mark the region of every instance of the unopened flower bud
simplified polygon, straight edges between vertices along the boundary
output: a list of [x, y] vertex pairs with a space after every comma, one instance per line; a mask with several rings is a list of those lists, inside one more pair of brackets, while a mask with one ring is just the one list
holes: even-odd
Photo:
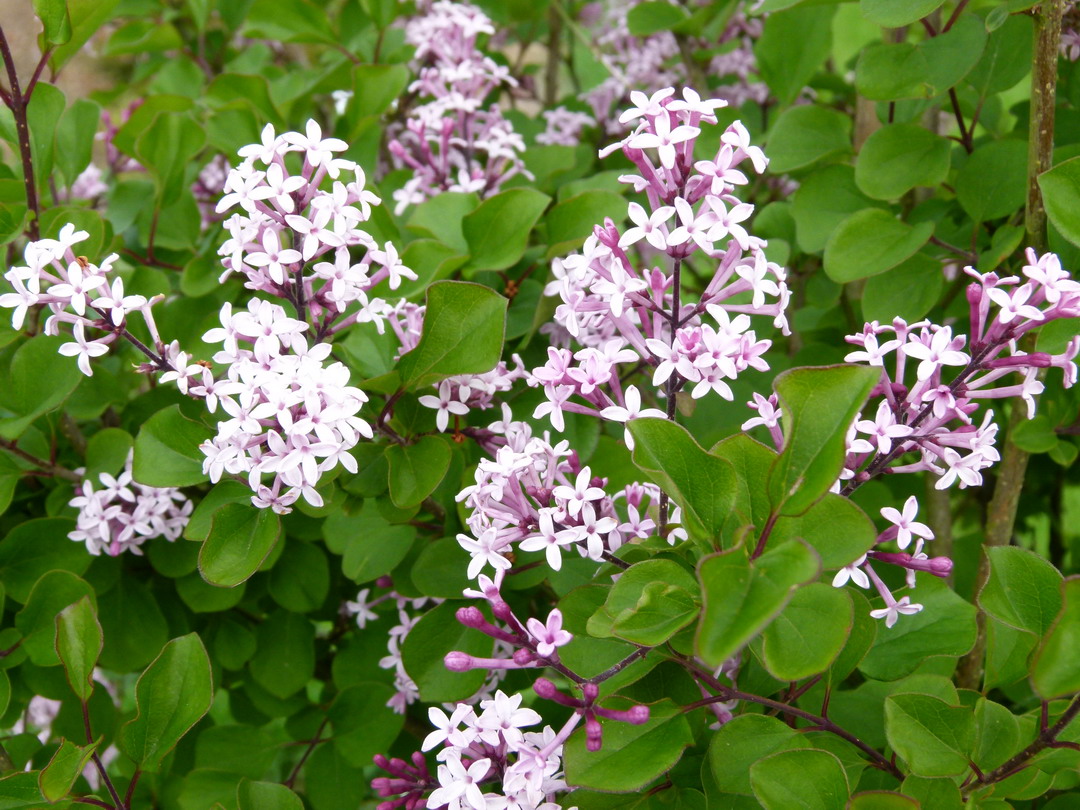
[[474, 606], [463, 607], [457, 610], [455, 615], [458, 621], [464, 626], [474, 628], [479, 628], [487, 623], [485, 618], [480, 610]]
[[538, 678], [533, 685], [533, 690], [539, 697], [550, 700], [554, 698], [558, 691], [553, 682], [545, 678]]
[[474, 668], [473, 656], [461, 651], [452, 651], [447, 653], [444, 659], [444, 664], [448, 670], [455, 672], [465, 672]]

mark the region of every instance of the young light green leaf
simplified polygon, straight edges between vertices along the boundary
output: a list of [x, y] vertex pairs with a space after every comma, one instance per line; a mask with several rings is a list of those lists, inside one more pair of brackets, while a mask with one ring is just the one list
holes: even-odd
[[1050, 220], [1060, 233], [1074, 245], [1080, 245], [1080, 157], [1074, 157], [1060, 163], [1038, 176], [1038, 183], [1042, 193], [1047, 214]]
[[50, 45], [61, 45], [69, 41], [72, 35], [71, 23], [66, 0], [33, 0], [34, 13], [38, 16], [42, 23], [44, 41]]
[[134, 443], [133, 476], [136, 481], [147, 486], [166, 487], [189, 486], [209, 480], [202, 468], [204, 456], [198, 447], [212, 436], [212, 432], [201, 424], [182, 415], [177, 404], [160, 410], [142, 425]]
[[716, 667], [740, 649], [770, 623], [789, 600], [796, 588], [816, 578], [820, 571], [820, 562], [816, 554], [802, 541], [790, 540], [771, 549], [751, 564], [744, 549], [739, 548], [707, 556], [699, 564], [698, 575], [704, 602], [695, 640], [695, 646], [699, 656], [709, 667]]
[[814, 105], [797, 105], [789, 108], [779, 116], [770, 133], [767, 147], [772, 171], [783, 173], [806, 167], [818, 162], [841, 156], [851, 151], [851, 119], [837, 111]]
[[899, 220], [891, 212], [876, 208], [869, 208], [852, 214], [841, 223], [829, 238], [824, 250], [824, 269], [827, 276], [840, 284], [873, 276], [891, 269], [912, 256], [927, 243], [933, 233], [934, 225], [930, 222], [922, 222], [912, 226]]
[[950, 141], [916, 124], [903, 123], [884, 126], [872, 134], [864, 143], [855, 162], [855, 180], [860, 190], [871, 198], [883, 200], [895, 200], [916, 186], [933, 186], [943, 181], [949, 170], [951, 149]]
[[64, 668], [68, 682], [76, 695], [85, 704], [93, 692], [93, 673], [103, 646], [103, 637], [92, 596], [88, 595], [65, 608], [56, 617], [56, 652]]
[[790, 538], [801, 538], [817, 552], [825, 569], [836, 569], [846, 566], [874, 546], [877, 536], [877, 530], [873, 522], [859, 506], [849, 499], [833, 493], [827, 493], [804, 513], [797, 517], [780, 517], [775, 524], [769, 540], [778, 543]]
[[887, 697], [885, 701], [885, 730], [889, 744], [917, 775], [930, 777], [959, 775], [967, 770], [975, 739], [973, 713], [961, 706], [953, 706], [933, 696], [922, 694], [900, 694]]
[[1016, 546], [984, 547], [990, 566], [990, 576], [977, 598], [979, 606], [991, 616], [1013, 627], [1042, 637], [1051, 626], [1061, 609], [1061, 574], [1048, 562], [1033, 552]]
[[1075, 653], [1080, 647], [1080, 577], [1065, 578], [1059, 587], [1063, 602], [1062, 608], [1035, 655], [1031, 669], [1031, 680], [1036, 692], [1045, 700], [1068, 695], [1080, 691], [1080, 657]]
[[211, 584], [221, 587], [232, 587], [245, 581], [257, 571], [277, 543], [281, 535], [281, 522], [279, 517], [270, 510], [256, 508], [250, 504], [228, 503], [214, 512], [209, 533], [200, 550], [199, 557], [199, 570], [205, 580]]
[[446, 377], [462, 374], [487, 372], [494, 368], [501, 356], [508, 300], [489, 288], [469, 282], [442, 281], [435, 283], [428, 289], [423, 329], [418, 345], [400, 359], [398, 367], [403, 385], [414, 390], [428, 386]]
[[61, 610], [83, 598], [95, 599], [94, 589], [85, 581], [68, 571], [57, 570], [47, 572], [36, 582], [24, 608], [15, 616], [15, 625], [23, 635], [22, 647], [36, 666], [56, 666], [59, 662], [56, 649], [57, 633], [56, 617]]
[[782, 419], [785, 447], [773, 466], [769, 482], [769, 495], [774, 508], [784, 515], [798, 515], [804, 512], [826, 493], [839, 475], [845, 456], [845, 434], [880, 377], [880, 370], [874, 367], [844, 365], [792, 369], [777, 376], [774, 386], [782, 405]]
[[734, 469], [727, 461], [709, 454], [700, 447], [685, 428], [670, 420], [644, 418], [630, 421], [629, 428], [634, 438], [633, 460], [635, 465], [666, 491], [682, 509], [686, 527], [692, 536], [707, 543], [718, 537], [734, 503], [736, 483]]
[[51, 804], [58, 802], [70, 793], [76, 780], [80, 776], [96, 750], [100, 741], [80, 747], [65, 739], [37, 778], [42, 796]]
[[499, 193], [487, 199], [474, 211], [465, 216], [462, 222], [463, 233], [469, 249], [470, 258], [464, 269], [466, 273], [484, 270], [501, 270], [513, 266], [524, 254], [530, 232], [552, 199], [548, 196], [530, 188], [513, 188]]
[[850, 787], [843, 766], [834, 754], [819, 749], [804, 748], [778, 752], [757, 761], [750, 768], [750, 781], [754, 794], [766, 810], [829, 810], [844, 806], [850, 794]]
[[624, 572], [609, 592], [605, 603], [588, 622], [589, 635], [603, 638], [613, 636], [647, 646], [658, 646], [692, 621], [697, 616], [699, 587], [694, 575], [673, 560], [655, 559], [634, 564]]
[[765, 630], [763, 636], [763, 658], [766, 669], [777, 679], [783, 681], [797, 681], [825, 671], [838, 656], [848, 638], [854, 618], [851, 599], [846, 592], [824, 583], [814, 583], [795, 591], [789, 603]]
[[191, 633], [168, 642], [158, 656], [141, 675], [136, 686], [137, 715], [120, 729], [116, 743], [143, 771], [156, 772], [164, 758], [180, 740], [209, 710], [213, 696], [213, 689], [210, 662], [203, 644], [197, 634]]

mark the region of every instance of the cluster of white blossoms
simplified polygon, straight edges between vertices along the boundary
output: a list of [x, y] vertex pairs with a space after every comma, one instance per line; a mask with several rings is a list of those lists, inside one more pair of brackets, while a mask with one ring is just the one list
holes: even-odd
[[78, 510], [76, 529], [68, 534], [71, 540], [85, 543], [90, 554], [97, 556], [103, 553], [116, 557], [125, 551], [141, 554], [141, 545], [152, 538], [164, 537], [170, 542], [180, 538], [194, 505], [179, 489], [143, 486], [132, 479], [132, 457], [129, 453], [122, 473], [115, 477], [107, 473], [100, 473], [98, 489], [89, 478], [84, 480], [68, 505]]
[[205, 473], [216, 483], [224, 473], [244, 476], [254, 493], [253, 504], [285, 515], [300, 496], [315, 507], [324, 503], [316, 488], [322, 474], [339, 465], [351, 472], [357, 472], [356, 459], [348, 452], [362, 437], [372, 438], [372, 427], [358, 414], [368, 397], [359, 389], [349, 385], [349, 369], [340, 362], [325, 363], [332, 348], [327, 342], [309, 346], [303, 335], [307, 324], [289, 317], [281, 306], [254, 298], [245, 310], [234, 313], [228, 303], [221, 310], [221, 326], [204, 334], [205, 342], [224, 344], [213, 361], [228, 367], [224, 378], [215, 379], [207, 367], [191, 363], [179, 349], [168, 357], [177, 371], [165, 373], [161, 380], [174, 380], [183, 392], [204, 398], [211, 412], [219, 405], [230, 418], [218, 422], [216, 437], [202, 445]]
[[[373, 779], [372, 786], [382, 797], [397, 797], [389, 806], [398, 806], [479, 810], [560, 810], [554, 796], [568, 789], [562, 774], [562, 751], [565, 735], [557, 733], [549, 726], [538, 732], [522, 730], [543, 721], [538, 712], [521, 706], [522, 695], [509, 696], [498, 690], [490, 699], [481, 701], [478, 712], [468, 704], [458, 703], [449, 715], [437, 708], [429, 708], [429, 718], [435, 730], [428, 734], [421, 746], [424, 752], [441, 745], [435, 756], [439, 764], [433, 779], [421, 754], [414, 756], [412, 766], [402, 760], [376, 756], [376, 764], [390, 775]], [[574, 715], [568, 731], [573, 729], [578, 718]]]
[[[63, 324], [69, 324], [73, 341], [60, 346], [60, 354], [76, 358], [80, 370], [87, 376], [92, 376], [91, 360], [107, 353], [110, 345], [123, 333], [127, 317], [134, 312], [143, 316], [153, 337], [157, 334], [151, 313], [151, 305], [157, 301], [140, 295], [126, 295], [122, 278], [114, 277], [110, 283], [108, 275], [119, 255], [112, 253], [97, 265], [74, 253], [74, 246], [89, 238], [89, 234], [69, 224], [62, 227], [57, 237], [29, 242], [24, 251], [25, 265], [11, 267], [4, 275], [15, 291], [0, 295], [0, 307], [12, 309], [12, 328], [22, 329], [28, 310], [39, 305], [47, 305], [50, 312], [43, 330], [48, 335], [59, 335]], [[87, 328], [105, 332], [103, 336], [91, 340], [87, 335]]]

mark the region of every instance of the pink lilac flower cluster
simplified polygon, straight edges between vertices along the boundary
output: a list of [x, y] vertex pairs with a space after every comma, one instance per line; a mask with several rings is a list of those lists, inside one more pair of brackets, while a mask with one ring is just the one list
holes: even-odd
[[[762, 356], [772, 341], [759, 339], [751, 328], [750, 314], [768, 315], [787, 334], [786, 308], [789, 297], [784, 270], [764, 256], [765, 242], [749, 234], [744, 226], [754, 207], [735, 196], [735, 188], [749, 182], [738, 166], [746, 160], [760, 173], [768, 162], [738, 121], [727, 128], [712, 159], [695, 161], [694, 150], [703, 123], [715, 122], [714, 110], [726, 104], [721, 99], [703, 100], [687, 88], [679, 99], [669, 87], [649, 97], [636, 92], [631, 95], [636, 106], [620, 116], [624, 122], [640, 119], [635, 132], [601, 153], [602, 157], [619, 147], [640, 173], [619, 178], [647, 197], [648, 209], [636, 202], [629, 203], [628, 214], [633, 226], [621, 230], [610, 220], [595, 229], [580, 253], [554, 262], [546, 294], [560, 296], [554, 327], [547, 330], [556, 346], [549, 349], [548, 363], [531, 371], [529, 384], [543, 387], [547, 399], [533, 415], [548, 415], [554, 428], [563, 430], [563, 412], [591, 414], [617, 423], [664, 413], [642, 407], [643, 395], [632, 385], [623, 389], [618, 365], [644, 363], [653, 368], [652, 384], [663, 388], [671, 408], [674, 394], [688, 384], [695, 399], [714, 391], [729, 401], [734, 398], [728, 382], [747, 369], [768, 370]], [[682, 299], [680, 266], [696, 253], [718, 266], [696, 303]], [[628, 250], [633, 247], [649, 257], [664, 257], [672, 264], [638, 271]], [[575, 353], [566, 347], [573, 341], [584, 347]]]
[[167, 357], [176, 370], [161, 375], [162, 382], [175, 381], [181, 392], [203, 398], [212, 413], [219, 404], [229, 417], [217, 423], [217, 436], [202, 444], [204, 472], [216, 483], [224, 473], [244, 477], [254, 493], [252, 503], [285, 515], [300, 496], [314, 507], [324, 503], [316, 488], [322, 474], [340, 465], [350, 472], [357, 472], [356, 461], [349, 451], [361, 438], [372, 438], [371, 426], [358, 415], [368, 396], [349, 384], [349, 369], [340, 362], [325, 363], [332, 348], [328, 342], [309, 345], [303, 334], [309, 328], [303, 321], [288, 317], [282, 306], [254, 298], [246, 309], [234, 313], [229, 303], [220, 310], [221, 327], [209, 330], [202, 338], [209, 343], [222, 343], [223, 349], [214, 355], [214, 362], [227, 366], [225, 376], [216, 378], [206, 366], [193, 362], [174, 343]]
[[[1064, 387], [1069, 388], [1077, 381], [1076, 355], [1080, 352], [1080, 335], [1071, 339], [1062, 353], [1024, 352], [1018, 342], [1028, 332], [1056, 319], [1080, 317], [1080, 285], [1062, 268], [1057, 254], [1037, 255], [1028, 248], [1021, 276], [982, 275], [969, 266], [964, 271], [975, 280], [967, 286], [971, 337], [925, 320], [911, 325], [898, 318], [888, 327], [872, 322], [846, 340], [859, 348], [845, 356], [845, 361], [880, 367], [881, 380], [871, 393], [868, 418], [856, 417], [848, 433], [846, 463], [833, 489], [846, 496], [876, 475], [926, 471], [939, 476], [935, 488], [979, 486], [983, 481], [982, 472], [1000, 458], [994, 445], [998, 428], [989, 409], [976, 425], [979, 400], [1020, 397], [1025, 401], [1029, 418], [1035, 416], [1036, 396], [1044, 390], [1038, 372], [1054, 366], [1063, 370]], [[916, 522], [918, 503], [910, 497], [901, 512], [888, 506], [881, 513], [893, 525], [877, 538], [879, 543], [896, 540], [901, 552], [918, 536], [911, 554], [872, 551], [841, 571], [836, 580], [841, 585], [849, 579], [866, 588], [872, 581], [884, 599], [886, 608], [873, 613], [892, 627], [899, 614], [918, 612], [921, 607], [905, 597], [897, 601], [869, 566], [874, 559], [908, 568], [908, 584], [913, 587], [915, 570], [948, 577], [952, 563], [945, 557], [929, 559], [922, 552], [923, 541], [934, 537], [926, 525]], [[743, 424], [744, 431], [759, 425], [767, 427], [778, 449], [784, 445], [777, 399], [756, 394], [751, 405], [759, 414]], [[1005, 381], [1013, 373], [1021, 379]], [[891, 359], [892, 373], [885, 365]]]
[[[621, 132], [622, 124], [617, 113], [632, 89], [652, 93], [665, 87], [685, 84], [690, 78], [675, 33], [662, 31], [643, 37], [631, 35], [628, 22], [628, 14], [645, 0], [611, 0], [603, 4], [592, 4], [583, 11], [583, 19], [591, 22], [599, 58], [610, 74], [605, 80], [582, 95], [609, 135]], [[707, 73], [719, 81], [713, 92], [734, 105], [740, 105], [747, 101], [764, 102], [768, 96], [768, 87], [756, 77], [756, 63], [753, 52], [753, 42], [761, 33], [761, 17], [750, 18], [739, 7], [715, 42], [690, 42], [690, 48], [722, 46], [723, 52], [712, 58]]]
[[416, 751], [410, 764], [404, 760], [376, 756], [375, 763], [389, 775], [372, 780], [372, 788], [385, 800], [378, 805], [379, 810], [448, 807], [457, 810], [561, 810], [553, 797], [568, 788], [562, 774], [562, 745], [564, 738], [548, 726], [539, 731], [523, 730], [541, 723], [540, 714], [522, 705], [522, 696], [498, 692], [479, 704], [480, 711], [465, 703], [458, 703], [449, 715], [437, 708], [429, 708], [429, 718], [435, 730], [428, 734], [422, 745], [422, 752], [438, 747], [436, 776], [432, 776], [422, 753]]
[[[605, 479], [593, 477], [590, 467], [581, 465], [565, 440], [553, 445], [548, 433], [536, 437], [528, 423], [512, 420], [508, 406], [503, 406], [504, 419], [471, 434], [493, 457], [480, 460], [475, 473], [475, 484], [465, 488], [456, 496], [470, 511], [466, 521], [473, 535], [458, 534], [458, 542], [471, 556], [468, 572], [469, 579], [478, 579], [489, 566], [498, 580], [511, 566], [510, 555], [514, 548], [526, 552], [544, 552], [547, 563], [553, 570], [561, 570], [563, 553], [572, 551], [596, 561], [607, 559], [626, 542], [649, 537], [657, 528], [647, 511], [659, 501], [660, 490], [652, 484], [631, 484], [612, 497], [604, 489]], [[685, 531], [676, 528], [669, 536], [669, 542], [685, 538]], [[672, 520], [677, 522], [679, 514], [676, 508]]]
[[143, 486], [132, 479], [132, 457], [129, 453], [123, 471], [115, 477], [107, 473], [99, 473], [99, 488], [95, 489], [93, 482], [85, 478], [78, 490], [78, 494], [69, 501], [69, 506], [78, 510], [76, 529], [67, 535], [73, 541], [85, 543], [90, 554], [97, 556], [104, 552], [110, 556], [118, 556], [126, 550], [141, 556], [141, 547], [146, 541], [162, 536], [171, 542], [181, 537], [194, 505], [179, 489]]
[[[114, 252], [97, 265], [74, 253], [74, 246], [90, 237], [86, 231], [77, 231], [73, 224], [64, 225], [56, 239], [43, 239], [28, 243], [24, 251], [25, 265], [14, 266], [4, 274], [15, 291], [0, 295], [0, 307], [12, 309], [12, 328], [21, 329], [30, 309], [45, 304], [51, 313], [45, 322], [44, 333], [55, 336], [61, 334], [61, 325], [70, 324], [73, 341], [62, 345], [59, 350], [62, 355], [76, 358], [78, 366], [85, 375], [92, 376], [91, 360], [107, 353], [111, 344], [123, 333], [128, 316], [136, 313], [142, 316], [152, 336], [156, 339], [157, 333], [151, 310], [158, 298], [148, 300], [142, 295], [126, 295], [122, 278], [114, 277], [110, 284], [107, 276], [118, 257]], [[87, 339], [87, 328], [105, 332], [101, 338]]]
[[582, 142], [581, 133], [584, 128], [595, 125], [594, 119], [585, 113], [569, 110], [563, 105], [550, 110], [545, 110], [542, 114], [546, 123], [545, 131], [536, 136], [536, 142], [545, 145], [556, 145], [576, 147]]
[[517, 86], [508, 71], [478, 49], [478, 38], [495, 33], [493, 25], [480, 9], [468, 3], [442, 1], [431, 3], [429, 10], [406, 23], [405, 40], [416, 48], [414, 66], [419, 77], [410, 87], [410, 92], [427, 101], [411, 109], [403, 128], [387, 144], [396, 166], [411, 169], [414, 174], [394, 196], [397, 214], [444, 191], [475, 192], [484, 197], [496, 193], [505, 181], [517, 174], [529, 175], [520, 156], [526, 146], [496, 105], [486, 103], [494, 91]]

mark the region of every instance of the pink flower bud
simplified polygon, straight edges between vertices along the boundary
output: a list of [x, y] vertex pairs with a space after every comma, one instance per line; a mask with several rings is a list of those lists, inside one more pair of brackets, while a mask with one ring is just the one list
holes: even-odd
[[459, 651], [451, 651], [444, 657], [444, 664], [448, 670], [456, 672], [465, 672], [474, 668], [474, 661], [472, 656], [466, 653]]
[[457, 610], [455, 615], [458, 621], [464, 626], [474, 628], [479, 628], [483, 626], [487, 623], [481, 611], [473, 605], [467, 607], [463, 607]]
[[540, 697], [546, 699], [553, 699], [558, 691], [553, 682], [545, 678], [538, 678], [534, 683], [533, 688], [534, 692]]
[[585, 723], [586, 737], [586, 749], [591, 752], [599, 751], [602, 746], [602, 728], [595, 716], [590, 713], [586, 717]]

